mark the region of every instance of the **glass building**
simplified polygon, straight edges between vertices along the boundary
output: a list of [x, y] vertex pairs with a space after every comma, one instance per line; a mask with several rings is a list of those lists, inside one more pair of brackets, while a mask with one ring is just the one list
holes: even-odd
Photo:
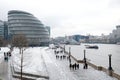
[[4, 21], [4, 39], [7, 40], [8, 40], [8, 25], [7, 21]]
[[3, 37], [4, 39], [4, 22], [0, 20], [0, 37]]
[[49, 44], [49, 33], [48, 31], [41, 22], [40, 20], [39, 20], [31, 14], [27, 12], [15, 10], [12, 10], [8, 12], [8, 26], [9, 32], [8, 30], [9, 36], [17, 35], [18, 34], [22, 34], [26, 36], [28, 40], [29, 45], [34, 46], [45, 46]]
[[46, 26], [46, 27], [48, 31], [50, 37], [51, 31], [50, 26]]

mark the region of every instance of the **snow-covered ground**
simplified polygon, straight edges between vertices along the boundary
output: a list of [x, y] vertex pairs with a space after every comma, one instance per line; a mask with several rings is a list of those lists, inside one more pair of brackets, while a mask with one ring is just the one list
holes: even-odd
[[[58, 59], [56, 59], [56, 57], [54, 53], [54, 50], [50, 49], [47, 47], [35, 47], [33, 48], [27, 48], [24, 52], [24, 69], [23, 71], [28, 73], [44, 75], [49, 75], [50, 79], [48, 80], [116, 80], [118, 79], [109, 76], [105, 73], [101, 71], [98, 71], [92, 68], [93, 67], [88, 67], [88, 69], [83, 69], [83, 65], [79, 63], [80, 69], [74, 70], [70, 70], [69, 67], [69, 63], [67, 59], [62, 60]], [[19, 71], [21, 69], [19, 68], [20, 62], [20, 56], [19, 51], [16, 47], [12, 53], [12, 57], [11, 60], [13, 63], [15, 68]], [[36, 79], [39, 80], [45, 80], [41, 78], [38, 78], [40, 79]], [[60, 55], [64, 54], [65, 55], [67, 54], [61, 53], [63, 54], [58, 54]], [[73, 63], [74, 63], [73, 59], [72, 62]]]
[[[43, 60], [43, 58], [40, 51], [42, 49], [40, 47], [36, 47], [34, 48], [27, 48], [23, 53], [24, 57], [23, 58], [23, 72], [25, 73], [36, 74], [34, 75], [48, 76], [47, 70], [45, 64]], [[20, 72], [21, 58], [21, 54], [19, 53], [19, 49], [15, 48], [13, 52], [12, 53], [12, 59], [11, 57], [12, 61], [12, 66], [14, 66], [15, 70], [16, 71]]]
[[[113, 78], [107, 75], [106, 73], [99, 71], [96, 70], [91, 67], [89, 67], [89, 68], [85, 70], [84, 68], [83, 70], [83, 66], [84, 65], [80, 64], [80, 69], [78, 70], [70, 70], [69, 68], [69, 64], [68, 60], [65, 59], [63, 60], [56, 59], [55, 55], [53, 50], [49, 49], [43, 49], [41, 50], [46, 64], [49, 74], [50, 78], [50, 80], [118, 80], [115, 78]], [[72, 61], [73, 63], [75, 62], [73, 61]]]

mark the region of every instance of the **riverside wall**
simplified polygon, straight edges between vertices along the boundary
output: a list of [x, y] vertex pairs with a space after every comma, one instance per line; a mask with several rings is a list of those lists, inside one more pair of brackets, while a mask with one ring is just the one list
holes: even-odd
[[[88, 61], [87, 60], [87, 64], [97, 70], [102, 71], [106, 73], [110, 76], [117, 78], [119, 80], [120, 80], [120, 74], [115, 73], [114, 70], [109, 70], [102, 66], [97, 66], [97, 65], [92, 63]], [[74, 56], [70, 54], [70, 57], [74, 59], [77, 63], [82, 63], [83, 65], [84, 61], [82, 60], [77, 60]], [[66, 54], [69, 55], [69, 52], [65, 51], [64, 47], [58, 46], [62, 49], [63, 49]]]

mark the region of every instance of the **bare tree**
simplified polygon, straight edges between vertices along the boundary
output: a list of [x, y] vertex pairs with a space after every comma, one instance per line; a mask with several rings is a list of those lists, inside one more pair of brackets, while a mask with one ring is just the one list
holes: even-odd
[[12, 46], [14, 47], [18, 47], [20, 51], [21, 57], [21, 80], [22, 80], [23, 66], [23, 52], [26, 48], [28, 45], [27, 38], [23, 35], [14, 35], [12, 39]]

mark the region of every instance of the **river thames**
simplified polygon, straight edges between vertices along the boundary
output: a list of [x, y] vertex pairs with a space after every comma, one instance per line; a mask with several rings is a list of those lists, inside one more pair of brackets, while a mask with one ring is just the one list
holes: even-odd
[[[87, 60], [91, 62], [92, 63], [96, 64], [98, 66], [102, 66], [106, 68], [108, 68], [109, 64], [109, 59], [108, 55], [111, 54], [112, 54], [112, 67], [114, 71], [115, 72], [119, 74], [120, 74], [120, 45], [112, 44], [82, 44], [80, 45], [66, 45], [65, 47], [66, 51], [69, 51], [69, 47], [71, 47], [71, 54], [78, 60], [82, 60], [84, 57], [84, 55], [83, 51], [86, 50], [86, 56]], [[85, 45], [96, 45], [100, 48], [98, 49], [86, 49]]]

